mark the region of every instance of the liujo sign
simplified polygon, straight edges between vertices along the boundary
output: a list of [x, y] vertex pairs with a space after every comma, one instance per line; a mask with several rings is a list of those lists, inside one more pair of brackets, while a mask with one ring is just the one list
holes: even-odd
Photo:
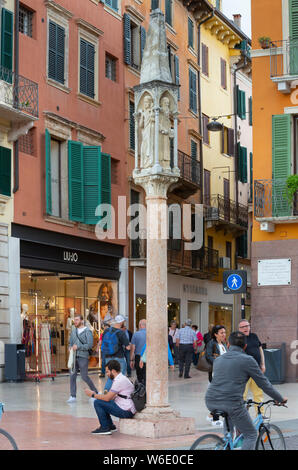
[[77, 253], [75, 252], [63, 251], [63, 260], [67, 262], [73, 263], [77, 263], [79, 259], [79, 257]]

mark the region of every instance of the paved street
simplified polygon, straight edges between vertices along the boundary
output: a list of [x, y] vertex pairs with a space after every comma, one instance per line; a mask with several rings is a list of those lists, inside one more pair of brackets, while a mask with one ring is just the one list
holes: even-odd
[[[98, 423], [93, 407], [83, 392], [85, 384], [78, 378], [78, 392], [77, 403], [69, 405], [66, 401], [69, 395], [69, 380], [68, 376], [58, 377], [53, 381], [49, 379], [42, 379], [40, 383], [30, 382], [18, 383], [0, 383], [0, 400], [5, 403], [5, 413], [1, 422], [1, 426], [13, 435], [20, 449], [60, 449], [75, 450], [124, 449], [128, 450], [151, 449], [188, 449], [195, 438], [207, 431], [214, 432], [214, 428], [206, 422], [207, 411], [204, 402], [204, 396], [208, 383], [207, 374], [191, 369], [192, 380], [178, 379], [178, 371], [173, 372], [169, 371], [169, 399], [171, 406], [179, 411], [182, 416], [195, 418], [197, 432], [195, 436], [186, 436], [156, 440], [139, 437], [133, 437], [118, 433], [114, 433], [110, 436], [94, 436], [89, 433], [97, 427]], [[272, 422], [276, 423], [281, 427], [287, 438], [287, 449], [298, 449], [298, 413], [297, 392], [298, 384], [291, 383], [276, 386], [279, 391], [290, 400], [287, 408], [272, 407]], [[103, 387], [105, 379], [98, 379], [95, 373], [92, 377], [94, 381], [98, 380], [99, 389]]]

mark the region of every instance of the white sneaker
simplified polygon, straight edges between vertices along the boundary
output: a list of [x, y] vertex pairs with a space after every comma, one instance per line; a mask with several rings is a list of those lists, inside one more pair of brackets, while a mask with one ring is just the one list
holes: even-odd
[[70, 396], [70, 397], [67, 401], [67, 403], [71, 403], [76, 402], [76, 397]]
[[213, 421], [213, 417], [208, 415], [206, 418], [206, 421], [210, 423], [214, 422]]
[[212, 425], [216, 427], [221, 427], [219, 428], [223, 427], [223, 422], [220, 420], [216, 421], [212, 421]]

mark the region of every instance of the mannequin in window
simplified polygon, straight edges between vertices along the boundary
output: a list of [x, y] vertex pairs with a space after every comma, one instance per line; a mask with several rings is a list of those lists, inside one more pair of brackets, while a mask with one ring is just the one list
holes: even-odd
[[24, 320], [28, 320], [28, 305], [26, 304], [22, 304], [21, 309], [21, 315], [22, 323]]

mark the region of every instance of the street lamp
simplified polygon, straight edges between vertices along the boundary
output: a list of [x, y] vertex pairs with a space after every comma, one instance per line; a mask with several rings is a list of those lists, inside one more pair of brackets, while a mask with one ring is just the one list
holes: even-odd
[[208, 123], [206, 127], [207, 127], [208, 131], [217, 132], [221, 132], [223, 128], [223, 124], [217, 121], [218, 118], [213, 118], [211, 122]]

